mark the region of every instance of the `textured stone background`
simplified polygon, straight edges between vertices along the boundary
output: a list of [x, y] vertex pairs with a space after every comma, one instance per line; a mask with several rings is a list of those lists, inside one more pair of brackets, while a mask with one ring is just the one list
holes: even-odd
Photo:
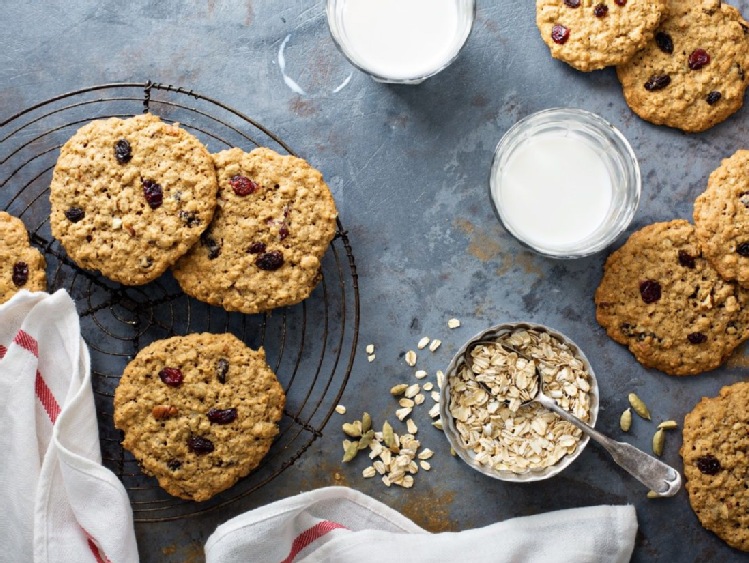
[[[630, 390], [638, 392], [658, 418], [681, 420], [702, 395], [715, 395], [721, 386], [747, 377], [747, 348], [739, 350], [724, 368], [702, 376], [677, 380], [638, 365], [627, 350], [611, 341], [595, 322], [593, 296], [607, 252], [577, 261], [551, 261], [527, 251], [500, 226], [488, 199], [488, 176], [494, 145], [514, 122], [533, 111], [556, 106], [581, 107], [598, 113], [619, 127], [639, 156], [644, 182], [641, 205], [628, 232], [654, 221], [691, 217], [693, 199], [704, 189], [708, 173], [738, 148], [747, 148], [749, 109], [703, 134], [692, 136], [642, 122], [627, 109], [612, 69], [585, 75], [551, 59], [535, 28], [533, 2], [479, 1], [474, 31], [459, 59], [445, 71], [417, 88], [379, 85], [351, 67], [336, 50], [328, 34], [322, 1], [137, 0], [130, 2], [107, 0], [3, 1], [0, 22], [0, 119], [54, 95], [97, 83], [151, 80], [190, 88], [233, 106], [264, 124], [325, 173], [338, 203], [342, 222], [348, 230], [359, 270], [362, 310], [359, 353], [343, 399], [352, 417], [333, 416], [322, 438], [293, 466], [261, 491], [220, 511], [178, 523], [139, 525], [137, 531], [143, 561], [201, 561], [203, 543], [217, 524], [248, 509], [297, 492], [331, 484], [344, 484], [363, 490], [408, 515], [431, 531], [456, 530], [485, 525], [508, 517], [601, 503], [634, 503], [640, 524], [634, 561], [680, 561], [738, 560], [741, 555], [701, 528], [682, 491], [672, 500], [647, 501], [644, 488], [614, 465], [602, 449], [592, 444], [563, 475], [538, 485], [515, 485], [491, 481], [450, 457], [445, 439], [427, 424], [426, 409], [416, 418], [423, 443], [436, 451], [431, 474], [419, 473], [414, 490], [387, 489], [377, 480], [362, 480], [363, 461], [341, 468], [339, 424], [368, 410], [378, 422], [394, 416], [389, 386], [412, 377], [401, 356], [424, 335], [442, 338], [444, 345], [419, 365], [431, 373], [444, 367], [464, 339], [491, 324], [518, 319], [544, 323], [566, 333], [583, 348], [598, 374], [602, 397], [598, 428], [619, 439], [618, 419]], [[636, 419], [627, 440], [648, 451], [654, 425]], [[680, 432], [668, 434], [664, 460], [680, 468]], [[279, 51], [285, 39], [286, 74], [306, 92], [298, 95], [287, 86], [279, 66]], [[368, 364], [363, 347], [370, 342], [377, 346], [377, 361]], [[452, 315], [462, 319], [463, 327], [449, 333], [444, 324]], [[733, 2], [749, 16], [749, 0]]]

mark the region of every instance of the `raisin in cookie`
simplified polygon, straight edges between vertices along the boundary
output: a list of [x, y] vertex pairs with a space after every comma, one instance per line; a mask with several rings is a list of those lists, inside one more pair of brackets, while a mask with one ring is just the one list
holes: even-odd
[[116, 118], [91, 122], [80, 129], [62, 148], [54, 170], [50, 191], [52, 232], [61, 242], [70, 257], [81, 267], [97, 270], [110, 279], [129, 285], [145, 284], [159, 276], [194, 244], [210, 222], [215, 207], [217, 186], [215, 172], [210, 154], [196, 138], [175, 125], [166, 124], [154, 115], [146, 114], [123, 120]]
[[741, 108], [749, 81], [749, 26], [737, 9], [718, 0], [671, 0], [668, 15], [646, 47], [630, 61], [617, 67], [617, 72], [627, 103], [634, 112], [647, 121], [681, 129], [687, 132], [700, 132], [724, 120]]
[[41, 253], [30, 245], [28, 233], [22, 221], [4, 212], [0, 212], [0, 303], [6, 302], [21, 289], [26, 289], [30, 291], [46, 291], [46, 262]]
[[537, 0], [536, 22], [542, 37], [550, 49], [553, 57], [561, 60], [582, 71], [590, 71], [627, 62], [652, 39], [655, 30], [667, 12], [669, 0]]
[[749, 287], [749, 150], [740, 150], [724, 161], [710, 176], [707, 189], [695, 201], [693, 214], [697, 235], [704, 255], [724, 279], [736, 280], [744, 287]]
[[124, 431], [123, 446], [133, 453], [145, 472], [156, 477], [163, 488], [172, 495], [201, 502], [231, 486], [255, 468], [267, 453], [278, 430], [277, 423], [281, 418], [285, 401], [284, 391], [266, 362], [263, 349], [254, 352], [233, 335], [202, 333], [157, 341], [140, 351], [125, 369], [114, 396], [114, 419], [116, 427]]
[[214, 155], [219, 182], [218, 207], [213, 221], [197, 245], [173, 267], [173, 274], [184, 291], [202, 301], [233, 311], [254, 313], [296, 303], [308, 297], [320, 278], [321, 260], [336, 231], [336, 208], [331, 194], [320, 173], [303, 160], [292, 156], [283, 156], [265, 148], [259, 148], [247, 153], [235, 148]]
[[684, 219], [652, 224], [632, 234], [625, 244], [609, 256], [605, 264], [603, 277], [595, 294], [596, 318], [614, 340], [627, 346], [641, 364], [661, 370], [671, 375], [693, 375], [718, 367], [739, 344], [749, 337], [749, 292], [736, 284], [722, 279], [701, 252], [694, 227]]
[[703, 398], [685, 418], [683, 433], [683, 445], [680, 451], [684, 464], [685, 487], [688, 493], [690, 503], [703, 527], [713, 532], [734, 548], [749, 552], [749, 453], [749, 382], [740, 382], [721, 389], [719, 397]]

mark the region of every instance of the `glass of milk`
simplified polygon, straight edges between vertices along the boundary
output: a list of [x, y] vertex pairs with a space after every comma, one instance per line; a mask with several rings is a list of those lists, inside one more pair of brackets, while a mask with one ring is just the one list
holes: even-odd
[[496, 210], [505, 228], [520, 241], [540, 253], [554, 258], [577, 258], [592, 254], [606, 247], [628, 227], [638, 206], [641, 189], [641, 176], [637, 159], [629, 143], [615, 127], [596, 114], [578, 109], [556, 108], [541, 111], [524, 118], [508, 130], [496, 148], [490, 176], [490, 192]]
[[350, 62], [380, 82], [406, 84], [417, 84], [441, 71], [455, 59], [469, 36], [475, 16], [475, 0], [327, 0], [327, 16], [331, 34], [339, 49]]

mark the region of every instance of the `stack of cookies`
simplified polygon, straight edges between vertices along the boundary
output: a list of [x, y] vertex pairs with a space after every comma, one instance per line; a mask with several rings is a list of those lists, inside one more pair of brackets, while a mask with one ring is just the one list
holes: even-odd
[[208, 303], [244, 313], [255, 313], [299, 302], [309, 296], [319, 280], [321, 260], [336, 231], [337, 208], [321, 174], [301, 159], [260, 148], [248, 153], [236, 148], [213, 155], [193, 136], [176, 125], [169, 125], [150, 113], [123, 120], [116, 118], [94, 121], [81, 128], [61, 149], [50, 188], [52, 232], [78, 266], [98, 271], [107, 278], [128, 285], [141, 285], [154, 280], [171, 267], [184, 292]]
[[[597, 320], [614, 340], [627, 346], [641, 364], [678, 376], [697, 374], [718, 367], [740, 343], [749, 338], [749, 150], [740, 150], [726, 160], [710, 175], [707, 188], [694, 202], [694, 226], [683, 219], [649, 225], [632, 234], [625, 244], [610, 255], [605, 264], [603, 277], [595, 295]], [[746, 454], [749, 423], [749, 383], [742, 382], [723, 389], [717, 398], [704, 398], [685, 419], [681, 452], [690, 502], [702, 525], [736, 548], [749, 552], [749, 459]]]
[[749, 151], [741, 150], [726, 160], [711, 174], [706, 191], [697, 198], [694, 209], [694, 226], [683, 219], [649, 225], [632, 234], [625, 244], [609, 256], [604, 267], [604, 274], [595, 296], [597, 320], [614, 340], [627, 346], [641, 364], [675, 376], [692, 375], [716, 368], [725, 361], [735, 348], [749, 337]]
[[582, 71], [590, 71], [615, 65], [626, 102], [635, 113], [645, 120], [692, 132], [699, 132], [723, 121], [742, 107], [746, 88], [749, 84], [749, 25], [737, 9], [718, 0], [537, 0], [537, 25], [553, 56]]
[[[308, 297], [321, 278], [321, 260], [336, 232], [338, 211], [320, 172], [301, 159], [260, 148], [248, 153], [236, 148], [211, 155], [199, 140], [178, 126], [165, 123], [152, 114], [123, 119], [114, 118], [92, 122], [81, 128], [61, 149], [50, 188], [52, 232], [78, 266], [98, 271], [113, 281], [137, 286], [153, 281], [170, 268], [184, 292], [209, 304], [250, 314], [297, 303]], [[202, 333], [160, 340], [141, 350], [125, 369], [114, 396], [114, 425], [124, 432], [123, 446], [132, 452], [146, 474], [155, 476], [167, 493], [201, 502], [228, 488], [259, 465], [277, 434], [285, 402], [284, 391], [265, 359], [264, 349], [251, 350], [233, 335]], [[22, 248], [29, 243], [24, 230], [0, 215], [0, 229], [13, 230], [14, 236], [5, 255], [21, 256], [32, 275], [27, 285], [37, 284], [40, 259]]]

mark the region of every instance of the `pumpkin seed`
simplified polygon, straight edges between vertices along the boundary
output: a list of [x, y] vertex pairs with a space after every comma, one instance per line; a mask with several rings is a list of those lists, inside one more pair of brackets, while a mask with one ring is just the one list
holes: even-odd
[[374, 438], [374, 430], [370, 429], [365, 433], [363, 435], [359, 441], [358, 450], [362, 450], [368, 447], [372, 442]]
[[372, 426], [372, 422], [371, 417], [368, 412], [364, 412], [363, 415], [362, 419], [361, 424], [362, 433], [366, 433], [370, 430]]
[[630, 408], [627, 408], [622, 414], [620, 418], [620, 426], [623, 432], [627, 432], [630, 430], [632, 422], [632, 413]]
[[667, 420], [669, 421], [664, 421], [659, 424], [658, 429], [671, 430], [676, 429], [678, 428], [678, 424], [676, 421], [672, 420]]
[[647, 407], [645, 403], [634, 393], [630, 393], [628, 397], [630, 404], [636, 413], [643, 418], [647, 420], [651, 420], [651, 416]]
[[383, 425], [382, 433], [384, 442], [387, 447], [392, 449], [395, 445], [395, 439], [393, 429], [391, 425], [386, 421]]
[[354, 459], [356, 455], [359, 450], [359, 441], [354, 441], [349, 443], [348, 447], [346, 447], [342, 462], [348, 462]]
[[653, 451], [656, 455], [660, 457], [663, 453], [664, 446], [665, 442], [665, 433], [663, 429], [658, 429], [655, 433], [653, 437], [652, 444]]

